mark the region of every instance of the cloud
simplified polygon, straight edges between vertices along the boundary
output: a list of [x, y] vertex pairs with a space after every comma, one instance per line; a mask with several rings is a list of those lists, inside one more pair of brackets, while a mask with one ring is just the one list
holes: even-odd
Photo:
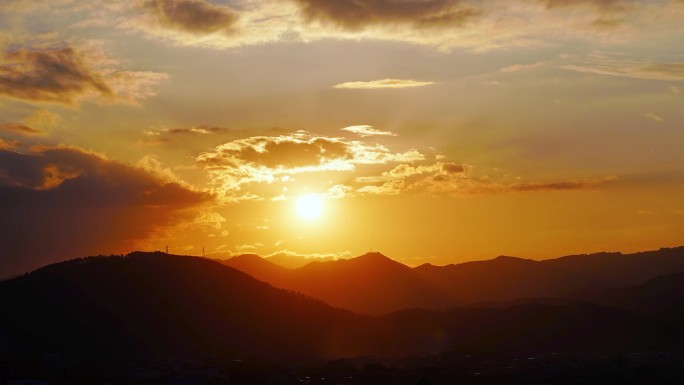
[[375, 184], [362, 187], [357, 192], [381, 195], [396, 195], [404, 193], [426, 193], [433, 194], [438, 193], [455, 192], [461, 189], [463, 184], [467, 181], [471, 166], [447, 162], [437, 162], [430, 165], [419, 165], [401, 164], [377, 177], [365, 177], [357, 178], [357, 182]]
[[47, 102], [71, 105], [82, 99], [93, 99], [101, 102], [134, 104], [140, 99], [154, 94], [149, 87], [166, 78], [168, 75], [152, 72], [139, 72], [123, 71], [105, 66], [113, 61], [100, 52], [83, 53], [70, 46], [55, 48], [23, 48], [5, 51], [0, 62], [0, 94], [19, 99], [34, 102]]
[[579, 190], [596, 188], [607, 183], [611, 183], [616, 181], [616, 178], [611, 177], [600, 179], [595, 179], [584, 181], [568, 181], [544, 183], [519, 183], [506, 186], [501, 186], [501, 191], [504, 192], [508, 191], [513, 192], [541, 191], [568, 190]]
[[4, 150], [11, 149], [15, 147], [16, 147], [16, 143], [9, 143], [2, 138], [0, 136], [0, 150]]
[[473, 176], [473, 166], [441, 161], [428, 165], [417, 165], [401, 164], [377, 177], [367, 177], [357, 178], [357, 182], [368, 184], [358, 189], [356, 193], [379, 195], [396, 195], [409, 193], [421, 195], [438, 196], [453, 196], [479, 194], [522, 192], [576, 190], [596, 188], [607, 183], [613, 182], [617, 179], [612, 177], [582, 181], [535, 182], [519, 183], [505, 183], [496, 181], [487, 176], [478, 177]]
[[30, 136], [43, 135], [46, 133], [43, 131], [23, 124], [15, 123], [7, 123], [5, 124], [0, 124], [0, 130], [6, 131], [24, 136]]
[[391, 25], [402, 24], [418, 28], [425, 27], [450, 25], [460, 26], [471, 20], [480, 16], [481, 11], [460, 0], [409, 0], [405, 1], [387, 0], [293, 0], [299, 5], [306, 20], [332, 24], [344, 29], [355, 30], [361, 29], [370, 25], [384, 24]]
[[212, 200], [210, 195], [192, 190], [177, 183], [167, 182], [141, 169], [71, 147], [59, 146], [55, 147], [36, 147], [29, 154], [0, 149], [0, 242], [4, 251], [0, 254], [0, 277], [23, 272], [51, 262], [92, 254], [125, 252], [135, 248], [138, 243], [169, 227], [192, 219], [197, 215], [195, 209]]
[[[295, 24], [293, 6], [282, 2], [262, 1], [251, 1], [241, 4], [239, 11], [226, 5], [220, 5], [204, 0], [134, 0], [137, 4], [138, 14], [130, 16], [118, 24], [119, 29], [139, 31], [150, 37], [161, 39], [175, 44], [187, 46], [198, 46], [221, 49], [272, 42], [282, 40], [284, 35], [291, 33]], [[102, 19], [107, 19], [106, 14]]]
[[218, 191], [223, 195], [236, 198], [236, 194], [244, 185], [252, 183], [272, 183], [289, 180], [291, 175], [317, 173], [328, 171], [345, 172], [355, 171], [357, 165], [380, 165], [390, 163], [410, 162], [423, 160], [424, 156], [416, 150], [411, 150], [401, 153], [394, 153], [382, 145], [357, 141], [351, 141], [333, 137], [316, 136], [306, 132], [300, 131], [291, 134], [276, 136], [255, 136], [224, 143], [213, 150], [202, 153], [196, 159], [212, 175]]
[[383, 80], [365, 81], [356, 81], [341, 83], [333, 86], [333, 88], [342, 89], [391, 89], [412, 88], [426, 86], [434, 84], [433, 82], [427, 81], [422, 81], [398, 79], [381, 79]]
[[645, 117], [650, 119], [658, 123], [660, 123], [664, 122], [664, 119], [661, 117], [653, 113], [648, 113], [644, 115]]
[[152, 128], [145, 131], [144, 132], [145, 135], [151, 137], [156, 137], [166, 135], [193, 135], [200, 134], [198, 135], [216, 134], [228, 132], [229, 130], [228, 128], [212, 126], [191, 126], [193, 127], [171, 128], [162, 127]]
[[567, 70], [578, 72], [619, 77], [650, 80], [673, 81], [684, 81], [684, 62], [678, 62], [674, 63], [651, 63], [635, 65], [606, 64], [592, 65], [568, 65], [561, 67]]
[[198, 126], [175, 128], [168, 128], [164, 126], [157, 126], [144, 129], [142, 133], [146, 139], [142, 139], [136, 142], [137, 145], [150, 146], [162, 145], [165, 144], [170, 143], [175, 139], [185, 139], [192, 136], [199, 136], [215, 134], [223, 134], [231, 131], [229, 128], [213, 126]]
[[616, 8], [621, 9], [630, 2], [626, 0], [536, 0], [546, 5], [546, 7], [550, 9], [560, 7], [566, 7], [582, 5], [594, 6], [600, 8]]
[[379, 130], [371, 126], [367, 125], [357, 125], [353, 126], [342, 128], [342, 130], [354, 133], [362, 137], [377, 136], [397, 136], [397, 134], [392, 132]]
[[527, 64], [516, 64], [505, 67], [500, 69], [499, 72], [509, 73], [522, 71], [537, 68], [546, 65], [546, 61], [538, 61], [533, 63]]
[[[316, 135], [302, 131], [275, 136], [256, 136], [230, 141], [197, 156], [197, 164], [207, 171], [213, 191], [226, 202], [235, 202], [258, 199], [269, 199], [273, 201], [284, 201], [302, 193], [301, 186], [307, 186], [307, 191], [327, 198], [334, 199], [364, 195], [394, 195], [461, 196], [465, 195], [578, 190], [599, 188], [617, 179], [611, 178], [580, 180], [520, 181], [508, 175], [476, 175], [474, 166], [450, 161], [439, 155], [433, 163], [427, 162], [425, 156], [417, 150], [397, 152], [376, 143]], [[348, 131], [354, 132], [366, 130], [357, 128]]]
[[0, 69], [0, 93], [26, 100], [61, 102], [71, 102], [76, 96], [91, 92], [109, 98], [113, 97], [113, 92], [100, 75], [88, 69], [81, 57], [71, 48], [61, 48], [47, 51], [23, 49], [6, 52]]
[[228, 129], [223, 127], [207, 126], [193, 126], [195, 127], [169, 129], [168, 132], [170, 134], [204, 134], [202, 135], [208, 134], [223, 133], [229, 131]]
[[229, 7], [216, 5], [206, 1], [200, 0], [147, 0], [143, 2], [143, 6], [148, 13], [153, 16], [158, 23], [165, 28], [174, 29], [193, 34], [201, 35], [217, 33], [225, 33], [229, 34], [233, 32], [233, 27], [239, 18], [238, 13]]
[[23, 119], [23, 122], [28, 125], [35, 126], [50, 127], [58, 124], [61, 118], [59, 114], [53, 112], [45, 109], [41, 109], [34, 112], [34, 113], [27, 117]]
[[[569, 40], [624, 42], [671, 35], [678, 30], [682, 16], [680, 2], [664, 1], [651, 2], [630, 0], [617, 1], [585, 0], [358, 0], [240, 0], [219, 2], [211, 0], [125, 0], [114, 2], [76, 2], [59, 7], [53, 5], [23, 6], [25, 19], [30, 15], [29, 8], [35, 13], [57, 9], [64, 14], [69, 7], [78, 10], [81, 20], [75, 23], [74, 28], [100, 28], [113, 26], [127, 33], [136, 32], [177, 45], [210, 47], [220, 49], [276, 42], [310, 42], [328, 39], [396, 41], [424, 45], [447, 51], [457, 47], [480, 51], [518, 47], [535, 47]], [[86, 7], [88, 19], [83, 18]]]

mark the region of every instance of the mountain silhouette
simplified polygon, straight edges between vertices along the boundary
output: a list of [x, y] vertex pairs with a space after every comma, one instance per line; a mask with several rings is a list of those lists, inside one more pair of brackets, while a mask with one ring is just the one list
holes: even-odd
[[659, 276], [679, 272], [684, 272], [684, 247], [675, 247], [629, 254], [615, 253], [602, 253], [575, 255], [542, 261], [543, 264], [556, 267], [569, 272], [573, 272], [590, 278], [605, 285], [616, 287], [636, 285], [642, 283]]
[[336, 350], [333, 332], [347, 323], [357, 322], [358, 317], [346, 311], [333, 308], [316, 299], [274, 288], [239, 271], [207, 259], [154, 253], [133, 253], [123, 257], [89, 257], [48, 266], [23, 276], [0, 282], [0, 331], [6, 349], [40, 351], [64, 351], [78, 355], [87, 352], [88, 356], [143, 358], [155, 357], [192, 359], [197, 357], [254, 354], [269, 356], [303, 356], [311, 354], [327, 354]]
[[416, 307], [445, 308], [453, 304], [449, 295], [425, 281], [410, 268], [379, 253], [368, 253], [355, 258], [334, 260], [314, 261], [297, 269], [286, 269], [254, 255], [246, 255], [238, 256], [222, 262], [275, 286], [303, 293], [321, 300], [333, 306], [344, 308], [360, 314], [380, 315], [403, 309]]
[[684, 273], [674, 273], [654, 278], [642, 284], [623, 288], [612, 288], [598, 287], [588, 288], [576, 294], [575, 299], [617, 308], [637, 310], [652, 313], [672, 314], [679, 313], [684, 314]]
[[287, 288], [314, 296], [330, 304], [364, 314], [378, 315], [401, 309], [418, 307], [437, 308], [446, 307], [451, 304], [449, 297], [416, 275], [412, 269], [379, 253], [368, 253], [352, 259], [321, 262], [313, 262], [303, 267], [292, 271], [287, 282]]
[[455, 302], [468, 304], [491, 301], [510, 301], [523, 298], [542, 297], [555, 297], [577, 288], [586, 286], [594, 282], [591, 278], [581, 274], [565, 270], [537, 261], [512, 257], [501, 256], [495, 259], [486, 261], [478, 261], [440, 267], [429, 265], [422, 265], [413, 270], [425, 280], [440, 288], [454, 298]]
[[365, 336], [366, 340], [373, 341], [374, 355], [394, 355], [409, 352], [416, 354], [435, 354], [445, 351], [477, 352], [481, 351], [498, 352], [533, 353], [568, 352], [585, 353], [593, 351], [626, 351], [656, 349], [666, 345], [664, 336], [659, 336], [653, 319], [642, 313], [590, 304], [579, 304], [564, 306], [537, 304], [531, 303], [499, 308], [476, 309], [472, 308], [461, 308], [448, 311], [432, 311], [417, 309], [398, 312], [380, 318], [372, 326], [372, 332]]
[[302, 267], [314, 261], [332, 261], [340, 259], [347, 259], [335, 256], [318, 256], [314, 257], [308, 256], [298, 255], [291, 253], [285, 252], [281, 252], [269, 256], [264, 259], [268, 260], [268, 261], [281, 266], [292, 269]]
[[352, 259], [329, 261], [315, 261], [296, 269], [286, 269], [255, 255], [236, 257], [223, 262], [275, 286], [303, 293], [320, 299], [333, 306], [344, 308], [360, 314], [381, 315], [409, 308], [420, 308], [436, 310], [468, 305], [488, 303], [524, 303], [530, 299], [545, 299], [548, 304], [559, 304], [568, 299], [594, 298], [594, 293], [643, 283], [660, 275], [684, 271], [684, 247], [632, 254], [606, 253], [572, 256], [540, 261], [503, 256], [490, 260], [469, 262], [445, 266], [423, 265], [411, 268], [378, 253], [369, 253]]
[[257, 279], [266, 282], [277, 285], [281, 284], [282, 277], [286, 274], [288, 269], [272, 262], [255, 254], [242, 254], [226, 260], [216, 260], [217, 262], [236, 269], [248, 274]]
[[[126, 256], [84, 258], [51, 265], [17, 278], [0, 282], [0, 354], [26, 355], [59, 352], [81, 358], [124, 359], [175, 359], [194, 360], [205, 357], [235, 358], [249, 355], [293, 359], [299, 358], [367, 355], [388, 356], [416, 356], [447, 351], [536, 352], [573, 352], [630, 351], [679, 348], [684, 340], [680, 325], [684, 318], [684, 273], [663, 276], [642, 284], [600, 294], [599, 303], [551, 304], [530, 303], [488, 308], [459, 308], [441, 311], [418, 309], [406, 309], [379, 317], [362, 316], [329, 306], [317, 299], [273, 287], [237, 270], [208, 259], [159, 253], [133, 253]], [[372, 290], [382, 290], [396, 283], [402, 301], [423, 301], [432, 289], [416, 278], [415, 271], [376, 252], [347, 261], [317, 262], [293, 271], [311, 278], [306, 284], [318, 285], [322, 294], [333, 296], [329, 291], [339, 287], [342, 277], [356, 277], [357, 281], [347, 281], [348, 294], [373, 297], [367, 304], [389, 295], [385, 293], [374, 297]], [[530, 262], [502, 258], [497, 263], [526, 265]], [[241, 259], [260, 264], [252, 255]]]

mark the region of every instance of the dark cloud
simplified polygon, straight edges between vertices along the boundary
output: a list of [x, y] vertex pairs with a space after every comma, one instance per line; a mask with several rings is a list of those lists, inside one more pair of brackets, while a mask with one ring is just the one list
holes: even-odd
[[448, 25], [460, 25], [481, 15], [481, 11], [465, 4], [460, 0], [293, 0], [300, 6], [306, 19], [332, 23], [347, 29], [361, 29], [367, 25], [382, 24], [407, 24], [417, 27], [422, 27]]
[[42, 135], [46, 133], [39, 129], [34, 128], [23, 124], [17, 123], [8, 123], [6, 124], [0, 124], [0, 130], [6, 131], [25, 136], [29, 136]]
[[609, 181], [610, 180], [589, 180], [591, 181], [569, 182], [536, 183], [529, 183], [515, 184], [508, 187], [509, 190], [513, 192], [542, 191], [565, 190], [578, 190], [596, 188]]
[[64, 103], [68, 104], [73, 102], [77, 97], [89, 92], [93, 92], [108, 98], [114, 98], [114, 93], [101, 76], [87, 67], [83, 59], [72, 47], [58, 49], [42, 50], [36, 50], [22, 49], [6, 52], [0, 65], [0, 94], [6, 95], [26, 100]]
[[172, 142], [174, 139], [181, 140], [186, 140], [193, 136], [198, 137], [206, 135], [217, 135], [231, 132], [231, 129], [223, 127], [213, 126], [194, 126], [190, 127], [184, 127], [171, 129], [163, 127], [151, 128], [143, 131], [143, 133], [147, 138], [138, 142], [138, 144], [150, 146], [167, 144]]
[[94, 47], [80, 51], [69, 46], [59, 48], [23, 48], [6, 51], [0, 59], [0, 95], [36, 102], [50, 102], [70, 105], [83, 98], [92, 98], [110, 103], [120, 103], [137, 104], [138, 100], [154, 95], [151, 86], [167, 78], [166, 74], [147, 71], [124, 71], [112, 66], [116, 61]]
[[181, 128], [177, 128], [168, 130], [168, 134], [216, 134], [228, 132], [229, 130], [228, 128], [211, 126], [197, 126], [199, 127]]
[[537, 0], [545, 4], [547, 8], [568, 7], [566, 6], [586, 5], [597, 6], [603, 8], [607, 8], [616, 7], [621, 8], [629, 1], [625, 0]]
[[442, 164], [442, 171], [443, 171], [449, 174], [455, 174], [462, 173], [466, 172], [466, 168], [464, 165], [460, 164], [452, 163], [449, 162]]
[[191, 210], [212, 199], [209, 195], [193, 191], [177, 183], [166, 182], [141, 169], [67, 147], [37, 149], [27, 154], [0, 149], [0, 244], [2, 248], [0, 255], [0, 277], [20, 273], [57, 260], [92, 254], [127, 251], [159, 230], [186, 220], [193, 220], [196, 210]]
[[144, 2], [145, 9], [156, 18], [159, 23], [164, 27], [198, 35], [202, 35], [220, 32], [229, 32], [239, 18], [238, 13], [230, 8], [225, 6], [219, 6], [203, 0], [150, 0]]

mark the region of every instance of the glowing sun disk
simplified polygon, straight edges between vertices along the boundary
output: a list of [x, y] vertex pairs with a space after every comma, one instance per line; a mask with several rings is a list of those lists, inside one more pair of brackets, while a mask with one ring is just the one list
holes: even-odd
[[308, 220], [312, 220], [318, 218], [322, 213], [323, 206], [321, 198], [317, 195], [313, 194], [310, 194], [299, 197], [296, 202], [296, 211], [298, 216], [304, 219]]

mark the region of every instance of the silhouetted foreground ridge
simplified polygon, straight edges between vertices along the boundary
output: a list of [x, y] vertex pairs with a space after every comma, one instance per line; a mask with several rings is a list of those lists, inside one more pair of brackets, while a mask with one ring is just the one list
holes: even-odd
[[642, 285], [615, 291], [601, 292], [594, 304], [580, 302], [563, 305], [532, 303], [509, 306], [455, 309], [447, 311], [405, 310], [377, 318], [362, 316], [331, 307], [316, 299], [272, 287], [236, 270], [207, 259], [158, 253], [134, 253], [124, 257], [91, 257], [51, 265], [26, 275], [0, 283], [0, 329], [3, 354], [54, 352], [79, 357], [162, 359], [195, 359], [199, 357], [244, 357], [250, 355], [265, 357], [327, 357], [360, 355], [397, 356], [432, 354], [449, 351], [567, 352], [666, 349], [681, 349], [684, 334], [679, 326], [684, 317], [684, 282], [681, 274], [661, 277]]

